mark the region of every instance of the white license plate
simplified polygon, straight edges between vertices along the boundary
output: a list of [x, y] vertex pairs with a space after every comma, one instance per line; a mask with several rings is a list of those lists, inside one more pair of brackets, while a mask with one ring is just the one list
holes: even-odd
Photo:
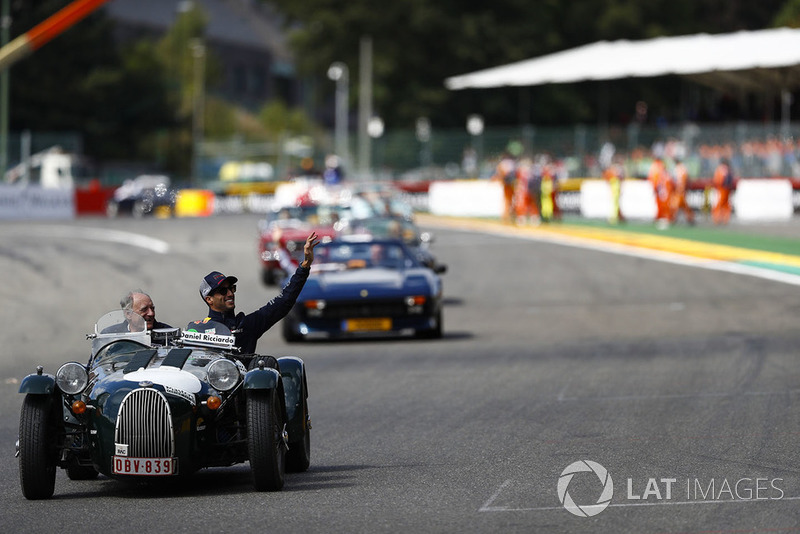
[[112, 456], [113, 468], [113, 473], [118, 474], [148, 476], [165, 476], [174, 474], [176, 459], [172, 458], [132, 458], [130, 457]]

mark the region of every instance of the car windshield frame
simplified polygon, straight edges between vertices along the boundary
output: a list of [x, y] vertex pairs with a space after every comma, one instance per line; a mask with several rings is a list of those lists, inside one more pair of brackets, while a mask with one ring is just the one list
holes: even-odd
[[93, 367], [110, 364], [126, 364], [132, 359], [133, 355], [140, 351], [150, 349], [151, 347], [133, 339], [119, 339], [105, 345], [92, 356], [91, 364]]
[[309, 205], [293, 206], [285, 206], [276, 211], [270, 212], [266, 219], [268, 225], [274, 225], [278, 227], [326, 226], [332, 226], [344, 218], [348, 218], [347, 209], [338, 205], [315, 204]]
[[394, 270], [403, 270], [423, 267], [402, 241], [398, 240], [335, 240], [330, 242], [319, 244], [315, 249], [315, 261], [312, 265], [312, 272], [340, 271], [352, 269], [373, 268], [380, 268]]
[[344, 228], [344, 234], [352, 236], [372, 236], [373, 239], [401, 239], [408, 247], [419, 247], [422, 243], [421, 232], [417, 226], [411, 221], [400, 217], [382, 216], [359, 219], [355, 219], [348, 221], [348, 225]]

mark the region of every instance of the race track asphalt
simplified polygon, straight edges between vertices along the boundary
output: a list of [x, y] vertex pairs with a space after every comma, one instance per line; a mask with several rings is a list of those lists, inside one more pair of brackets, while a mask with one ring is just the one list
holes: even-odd
[[739, 223], [735, 219], [728, 225], [714, 225], [701, 220], [697, 225], [675, 224], [666, 229], [659, 229], [652, 222], [634, 221], [617, 224], [588, 220], [573, 216], [557, 222], [533, 224], [529, 221], [511, 225], [494, 219], [477, 219], [427, 216], [423, 214], [419, 219], [435, 226], [457, 228], [467, 228], [504, 235], [513, 235], [530, 239], [582, 246], [598, 246], [610, 251], [638, 253], [645, 255], [647, 251], [657, 251], [685, 257], [689, 260], [708, 260], [707, 262], [695, 261], [696, 266], [705, 263], [706, 268], [735, 269], [740, 266], [740, 272], [751, 272], [756, 275], [769, 276], [768, 271], [800, 276], [800, 216], [786, 221], [754, 223]]
[[[696, 254], [715, 245], [796, 257], [797, 222], [780, 225], [674, 228], [663, 232], [630, 222], [622, 229], [570, 221], [536, 227], [512, 227], [493, 221], [466, 221], [420, 216], [421, 225], [435, 234], [432, 251], [449, 268], [444, 277], [444, 337], [440, 340], [389, 339], [286, 344], [275, 327], [260, 340], [261, 353], [302, 356], [308, 368], [312, 422], [312, 467], [305, 473], [288, 475], [284, 491], [266, 494], [253, 492], [247, 465], [201, 471], [187, 487], [133, 486], [103, 477], [95, 481], [71, 481], [59, 472], [53, 500], [27, 502], [20, 493], [14, 449], [21, 401], [18, 382], [40, 364], [50, 373], [66, 360], [85, 361], [88, 351], [84, 335], [97, 317], [116, 306], [124, 290], [141, 286], [154, 296], [159, 320], [180, 326], [205, 314], [196, 289], [202, 276], [214, 269], [240, 277], [236, 308], [248, 312], [274, 296], [278, 289], [260, 285], [256, 251], [257, 215], [241, 215], [192, 220], [81, 219], [73, 222], [0, 223], [0, 270], [5, 276], [6, 305], [0, 313], [0, 467], [0, 515], [16, 532], [95, 531], [246, 532], [587, 532], [642, 533], [781, 532], [797, 530], [800, 493], [799, 411], [800, 288], [792, 271], [746, 264], [748, 257], [705, 258]], [[693, 232], [694, 255], [662, 249]], [[586, 517], [578, 517], [564, 506], [572, 502]], [[764, 248], [769, 241], [787, 245], [785, 249]]]

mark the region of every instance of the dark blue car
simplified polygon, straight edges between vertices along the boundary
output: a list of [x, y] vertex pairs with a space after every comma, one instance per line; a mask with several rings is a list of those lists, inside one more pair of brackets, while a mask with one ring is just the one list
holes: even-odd
[[311, 274], [292, 311], [283, 321], [283, 337], [288, 343], [305, 339], [373, 335], [390, 335], [413, 334], [421, 338], [438, 338], [442, 336], [442, 282], [437, 273], [422, 264], [401, 240], [337, 240], [318, 245], [315, 250], [315, 258]]

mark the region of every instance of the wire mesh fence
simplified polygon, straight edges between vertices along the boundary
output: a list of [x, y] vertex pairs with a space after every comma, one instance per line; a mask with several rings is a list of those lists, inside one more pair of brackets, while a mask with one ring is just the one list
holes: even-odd
[[[407, 179], [487, 178], [493, 174], [498, 159], [505, 150], [521, 157], [545, 156], [560, 163], [567, 177], [598, 177], [612, 157], [622, 164], [630, 177], [645, 177], [653, 155], [684, 159], [693, 178], [709, 177], [721, 158], [729, 158], [738, 177], [784, 176], [800, 179], [800, 123], [764, 123], [740, 122], [729, 124], [682, 124], [658, 126], [634, 123], [623, 126], [576, 125], [559, 127], [526, 126], [485, 128], [479, 135], [472, 135], [465, 129], [437, 129], [433, 124], [428, 135], [421, 141], [414, 129], [386, 129], [380, 137], [370, 140], [369, 163], [366, 179], [392, 180]], [[271, 165], [270, 180], [284, 180], [309, 160], [309, 169], [321, 170], [333, 148], [330, 138], [308, 142], [303, 138], [305, 155], [299, 154], [296, 146], [276, 144], [216, 141], [207, 140], [203, 146], [215, 148], [199, 155], [199, 176], [174, 176], [176, 182], [189, 181], [198, 185], [219, 180], [225, 162], [262, 163]], [[91, 152], [77, 132], [29, 132], [9, 134], [7, 154], [9, 168], [18, 163], [26, 156], [58, 145], [67, 153]], [[345, 169], [347, 177], [359, 176], [359, 167], [356, 134], [349, 135], [349, 167]], [[138, 161], [131, 168], [146, 173], [148, 161]], [[97, 161], [98, 168], [113, 168], [112, 162]]]

